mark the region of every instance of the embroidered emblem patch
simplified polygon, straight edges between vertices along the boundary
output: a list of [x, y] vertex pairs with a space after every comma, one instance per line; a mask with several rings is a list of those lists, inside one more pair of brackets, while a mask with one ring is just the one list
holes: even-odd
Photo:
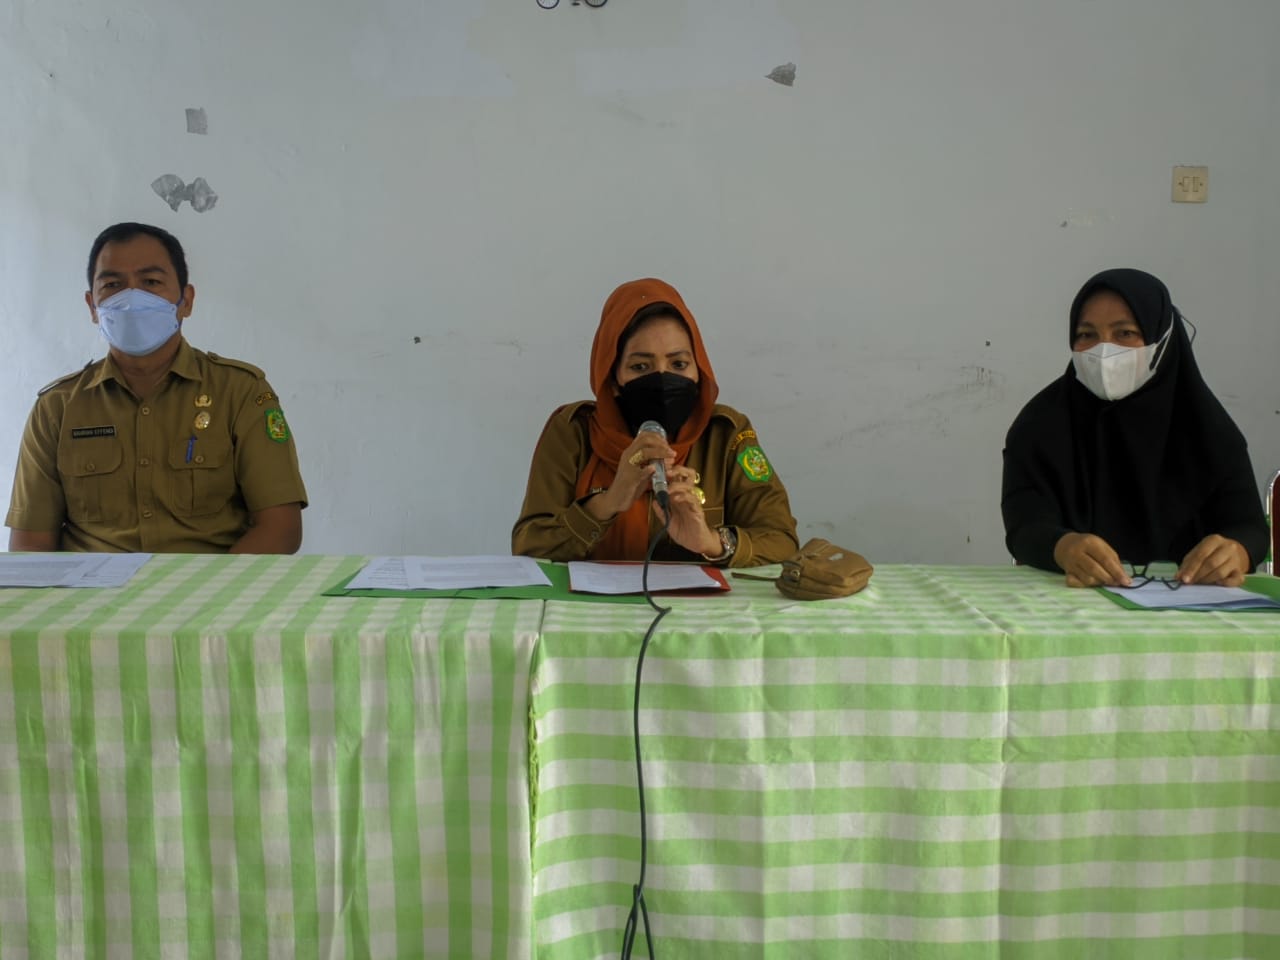
[[266, 411], [265, 416], [266, 431], [271, 440], [281, 443], [288, 441], [290, 437], [290, 432], [283, 412], [278, 408], [273, 408]]
[[770, 463], [761, 448], [755, 444], [743, 449], [736, 458], [747, 478], [753, 481], [762, 483], [771, 480], [773, 476], [773, 471]]
[[757, 436], [754, 430], [750, 429], [746, 429], [738, 433], [734, 438], [730, 446], [730, 450], [735, 452], [745, 445], [753, 445], [757, 443]]

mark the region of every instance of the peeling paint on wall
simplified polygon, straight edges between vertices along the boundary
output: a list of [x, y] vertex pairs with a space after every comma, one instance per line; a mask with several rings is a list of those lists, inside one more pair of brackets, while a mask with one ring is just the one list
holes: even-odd
[[208, 131], [206, 111], [202, 108], [186, 108], [185, 112], [186, 118], [187, 132], [192, 134], [207, 135]]
[[1069, 212], [1066, 218], [1059, 223], [1059, 228], [1080, 227], [1091, 227], [1108, 224], [1113, 219], [1107, 212], [1098, 210], [1090, 210], [1078, 212]]
[[214, 208], [218, 200], [218, 196], [203, 177], [197, 177], [188, 186], [181, 178], [174, 174], [164, 174], [151, 183], [152, 190], [159, 196], [176, 212], [184, 200], [189, 201], [193, 209], [198, 213], [203, 213]]
[[796, 65], [789, 62], [776, 67], [765, 77], [775, 82], [789, 87], [794, 85], [796, 73]]
[[188, 198], [193, 209], [198, 213], [202, 213], [212, 209], [217, 204], [218, 196], [203, 178], [197, 177], [188, 188]]

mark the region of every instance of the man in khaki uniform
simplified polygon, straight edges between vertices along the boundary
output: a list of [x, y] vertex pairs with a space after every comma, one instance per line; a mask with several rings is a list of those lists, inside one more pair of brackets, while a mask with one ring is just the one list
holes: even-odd
[[294, 553], [302, 541], [301, 509], [307, 504], [294, 444], [278, 398], [258, 368], [194, 349], [181, 334], [181, 323], [191, 314], [194, 297], [181, 244], [165, 230], [143, 224], [121, 223], [102, 231], [89, 254], [87, 306], [111, 346], [107, 356], [41, 390], [24, 431], [7, 520], [10, 551], [95, 551]]

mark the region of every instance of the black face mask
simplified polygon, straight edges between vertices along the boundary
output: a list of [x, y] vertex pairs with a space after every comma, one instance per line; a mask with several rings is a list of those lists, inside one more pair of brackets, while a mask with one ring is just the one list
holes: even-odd
[[621, 387], [616, 402], [633, 436], [645, 420], [655, 420], [666, 430], [668, 441], [674, 441], [680, 429], [690, 417], [699, 395], [699, 384], [687, 377], [672, 373], [656, 372], [630, 381]]

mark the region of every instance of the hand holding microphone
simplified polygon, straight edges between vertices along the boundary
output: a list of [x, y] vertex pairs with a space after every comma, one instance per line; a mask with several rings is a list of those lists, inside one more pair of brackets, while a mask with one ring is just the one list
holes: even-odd
[[[708, 556], [719, 556], [723, 549], [719, 534], [708, 527], [702, 509], [702, 493], [697, 487], [697, 473], [686, 466], [673, 468], [672, 479], [677, 489], [669, 491], [667, 466], [664, 458], [651, 460], [652, 469], [651, 484], [659, 517], [668, 523], [667, 531], [672, 540], [693, 552]], [[640, 424], [638, 439], [643, 438], [646, 433], [661, 437], [665, 446], [666, 432], [660, 423], [650, 420]], [[635, 456], [644, 455], [642, 449]]]
[[[722, 548], [719, 534], [707, 526], [702, 507], [702, 492], [697, 486], [697, 471], [687, 467], [675, 467], [669, 476], [668, 461], [674, 461], [675, 451], [666, 443], [666, 431], [659, 422], [650, 420], [640, 424], [635, 441], [622, 453], [614, 479], [609, 489], [585, 501], [585, 509], [598, 520], [605, 521], [628, 509], [649, 489], [654, 493], [655, 511], [661, 520], [670, 515], [668, 534], [673, 541], [693, 552], [708, 556], [718, 556]], [[669, 490], [669, 481], [675, 483], [675, 491]]]
[[667, 444], [665, 431], [657, 421], [645, 421], [637, 432], [636, 438], [620, 457], [615, 477], [609, 488], [585, 502], [585, 509], [598, 520], [607, 520], [627, 510], [647, 491], [662, 491], [660, 502], [664, 502], [666, 495], [666, 462], [674, 458], [675, 453]]
[[[665, 510], [669, 508], [669, 497], [665, 459], [653, 459], [651, 462], [654, 469], [652, 476], [652, 490], [659, 505]], [[638, 439], [647, 433], [656, 435], [666, 447], [667, 434], [665, 430], [661, 424], [653, 420], [646, 420], [641, 425], [638, 432]]]

